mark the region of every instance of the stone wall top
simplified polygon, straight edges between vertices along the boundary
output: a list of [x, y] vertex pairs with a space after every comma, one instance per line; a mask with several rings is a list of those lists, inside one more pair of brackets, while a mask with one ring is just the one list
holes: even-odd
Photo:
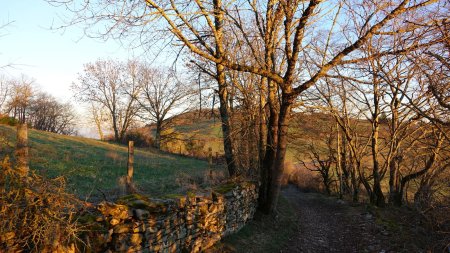
[[208, 191], [194, 193], [190, 192], [185, 195], [169, 195], [163, 199], [156, 199], [137, 194], [123, 196], [114, 203], [108, 202], [102, 202], [88, 214], [91, 218], [82, 217], [90, 221], [89, 225], [93, 228], [86, 236], [93, 251], [110, 252], [199, 252], [211, 246], [226, 235], [235, 232], [244, 226], [246, 222], [252, 218], [255, 212], [258, 195], [258, 188], [255, 182], [240, 182], [220, 185]]

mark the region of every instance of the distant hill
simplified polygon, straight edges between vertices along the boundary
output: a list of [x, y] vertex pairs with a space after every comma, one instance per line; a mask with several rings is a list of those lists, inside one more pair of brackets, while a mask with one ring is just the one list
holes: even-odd
[[[211, 147], [214, 156], [217, 152], [220, 156], [224, 153], [223, 149], [221, 123], [216, 110], [213, 114], [210, 110], [201, 112], [195, 111], [186, 112], [182, 114], [170, 118], [170, 128], [164, 133], [168, 136], [167, 141], [163, 142], [162, 149], [172, 153], [201, 157], [206, 157], [209, 148]], [[138, 130], [146, 135], [150, 134], [152, 138], [154, 137], [155, 125], [150, 125]]]
[[[200, 156], [206, 156], [210, 146], [214, 154], [224, 155], [223, 146], [221, 123], [217, 112], [205, 111], [201, 113], [197, 111], [182, 113], [170, 119], [172, 127], [169, 131], [175, 133], [175, 136], [163, 149], [173, 153], [179, 153], [192, 155], [186, 147], [186, 142], [180, 141], [181, 138], [185, 140], [192, 139], [197, 140], [203, 143]], [[331, 115], [320, 113], [295, 113], [292, 118], [290, 129], [290, 147], [288, 151], [287, 159], [290, 163], [295, 161], [294, 157], [298, 151], [306, 151], [306, 147], [312, 142], [317, 142], [324, 141], [326, 137], [326, 133], [330, 132], [330, 127], [335, 124]], [[140, 130], [144, 133], [154, 135], [154, 126], [150, 125], [145, 128]], [[296, 150], [292, 149], [295, 143]]]

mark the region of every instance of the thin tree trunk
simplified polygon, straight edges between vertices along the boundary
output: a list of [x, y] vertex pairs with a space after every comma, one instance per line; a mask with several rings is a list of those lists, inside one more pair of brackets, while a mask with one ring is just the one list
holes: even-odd
[[199, 113], [198, 117], [201, 118], [202, 106], [202, 100], [201, 85], [201, 73], [199, 73], [198, 76], [198, 84], [199, 100]]
[[103, 132], [101, 128], [101, 122], [99, 120], [95, 119], [95, 122], [99, 136], [100, 140], [104, 140], [104, 136]]
[[266, 113], [265, 109], [266, 101], [266, 89], [262, 88], [267, 84], [267, 78], [262, 78], [261, 82], [262, 80], [260, 95], [259, 113], [260, 119], [259, 117], [260, 122], [259, 127], [259, 158], [258, 156], [259, 162], [260, 182], [259, 197], [258, 201], [260, 206], [261, 210], [265, 203], [267, 194], [268, 176], [268, 170], [265, 164], [265, 157], [267, 149], [266, 147], [268, 138], [268, 134]]
[[343, 181], [341, 157], [341, 147], [340, 132], [338, 123], [336, 122], [337, 143], [336, 156], [337, 159], [336, 164], [336, 168], [338, 176], [339, 184], [339, 198], [342, 199], [343, 195]]

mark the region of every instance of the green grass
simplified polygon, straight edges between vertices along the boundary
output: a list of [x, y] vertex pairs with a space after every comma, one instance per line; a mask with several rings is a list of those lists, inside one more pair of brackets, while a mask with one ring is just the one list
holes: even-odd
[[[287, 162], [297, 163], [297, 157], [308, 158], [307, 154], [309, 150], [309, 144], [313, 142], [322, 149], [326, 148], [325, 142], [326, 136], [330, 129], [329, 126], [334, 122], [330, 115], [320, 114], [294, 114], [290, 123], [289, 134], [289, 141], [286, 159]], [[206, 141], [203, 150], [206, 153], [211, 146], [214, 155], [217, 152], [222, 155], [224, 153], [220, 118], [210, 118], [207, 116], [198, 117], [189, 113], [177, 116], [175, 130], [184, 137], [193, 136], [194, 139]]]
[[217, 151], [220, 155], [224, 153], [223, 149], [222, 134], [220, 119], [201, 118], [194, 121], [184, 121], [179, 124], [175, 127], [175, 130], [186, 137], [189, 136], [194, 136], [194, 139], [203, 140], [205, 141], [204, 152], [206, 152], [211, 146], [214, 156]]
[[[90, 195], [101, 196], [100, 190], [106, 194], [117, 187], [118, 178], [126, 174], [127, 162], [127, 147], [86, 138], [66, 136], [34, 130], [29, 130], [30, 162], [30, 167], [49, 177], [63, 176], [67, 177], [69, 189], [80, 197], [86, 197]], [[151, 196], [159, 196], [170, 193], [178, 193], [183, 191], [175, 179], [181, 174], [200, 178], [208, 167], [207, 162], [199, 160], [163, 153], [153, 149], [135, 149], [134, 180], [139, 189]], [[5, 136], [10, 148], [6, 148], [5, 143], [0, 150], [0, 158], [12, 150], [15, 142], [16, 131], [14, 127], [0, 125], [0, 135]]]
[[222, 134], [220, 124], [220, 119], [208, 119], [203, 118], [199, 119], [195, 119], [197, 120], [194, 122], [184, 122], [184, 124], [180, 124], [175, 127], [176, 130], [183, 133], [196, 133], [200, 135], [207, 136], [213, 136], [218, 138], [222, 138]]

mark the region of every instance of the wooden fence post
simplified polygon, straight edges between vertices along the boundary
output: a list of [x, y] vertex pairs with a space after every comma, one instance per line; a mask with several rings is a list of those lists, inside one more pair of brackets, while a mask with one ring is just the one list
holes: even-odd
[[25, 177], [28, 175], [29, 169], [29, 158], [28, 141], [28, 137], [27, 124], [25, 123], [21, 123], [17, 125], [17, 136], [16, 151], [17, 165], [17, 169], [20, 175], [20, 176]]
[[212, 167], [213, 162], [212, 151], [212, 147], [209, 147], [208, 150], [208, 164], [211, 169]]
[[127, 189], [128, 193], [132, 193], [130, 192], [134, 191], [134, 187], [132, 186], [134, 167], [133, 168], [134, 162], [134, 143], [133, 141], [129, 141], [128, 144], [128, 154], [127, 173]]

